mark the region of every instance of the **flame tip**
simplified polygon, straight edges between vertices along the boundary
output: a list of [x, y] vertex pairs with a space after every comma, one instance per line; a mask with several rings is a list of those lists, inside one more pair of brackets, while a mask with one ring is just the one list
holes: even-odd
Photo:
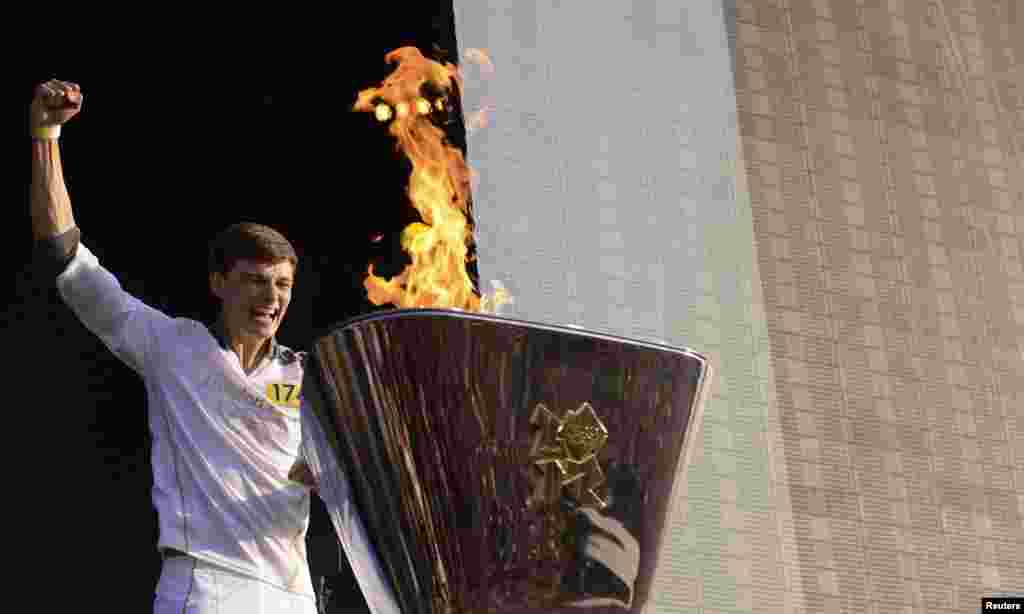
[[466, 271], [466, 264], [476, 259], [468, 252], [473, 236], [467, 216], [470, 184], [472, 175], [461, 152], [447, 141], [444, 132], [429, 119], [434, 110], [445, 112], [451, 88], [461, 86], [461, 74], [453, 64], [429, 60], [415, 47], [402, 47], [385, 54], [386, 62], [398, 65], [379, 86], [360, 91], [356, 106], [359, 110], [373, 112], [380, 122], [390, 122], [389, 133], [396, 138], [396, 147], [406, 155], [413, 165], [406, 194], [423, 221], [409, 224], [401, 233], [401, 245], [412, 261], [398, 274], [386, 280], [375, 275], [371, 264], [364, 284], [369, 298], [376, 305], [390, 304], [400, 308], [431, 307], [496, 313], [502, 304], [509, 302], [506, 292], [499, 288], [491, 295], [480, 295]]

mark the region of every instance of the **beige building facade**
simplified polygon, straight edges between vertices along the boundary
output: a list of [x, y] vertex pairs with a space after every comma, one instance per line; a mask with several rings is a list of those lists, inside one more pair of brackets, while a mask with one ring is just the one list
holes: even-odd
[[735, 5], [735, 57], [738, 115], [771, 347], [779, 425], [774, 453], [784, 455], [792, 524], [782, 535], [796, 603], [807, 612], [976, 612], [981, 595], [1024, 590], [1024, 271], [1020, 254], [1024, 237], [1024, 8], [1018, 0], [744, 0]]

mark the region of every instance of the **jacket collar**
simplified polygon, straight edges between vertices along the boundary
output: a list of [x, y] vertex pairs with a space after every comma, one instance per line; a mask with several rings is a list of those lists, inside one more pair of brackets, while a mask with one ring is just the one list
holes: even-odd
[[[208, 326], [211, 333], [223, 349], [230, 350], [231, 348], [228, 342], [225, 324], [223, 318], [223, 314], [219, 314], [216, 320]], [[282, 360], [282, 350], [275, 337], [273, 337], [269, 340], [270, 346], [268, 356], [271, 360]]]

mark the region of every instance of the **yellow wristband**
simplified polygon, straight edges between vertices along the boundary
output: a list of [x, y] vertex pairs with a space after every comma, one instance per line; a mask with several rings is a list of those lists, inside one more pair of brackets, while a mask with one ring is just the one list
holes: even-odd
[[53, 125], [51, 126], [37, 126], [31, 129], [32, 139], [41, 140], [56, 140], [59, 138], [61, 131], [61, 125]]

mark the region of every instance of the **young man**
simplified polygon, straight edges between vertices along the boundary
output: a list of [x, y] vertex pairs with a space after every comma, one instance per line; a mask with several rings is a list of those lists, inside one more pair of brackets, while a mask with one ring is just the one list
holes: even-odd
[[255, 224], [235, 224], [216, 237], [210, 253], [210, 288], [223, 304], [218, 322], [210, 328], [190, 319], [172, 318], [129, 295], [80, 240], [62, 174], [57, 140], [61, 125], [80, 112], [82, 96], [78, 85], [53, 80], [38, 87], [30, 112], [33, 159], [31, 203], [34, 236], [53, 269], [60, 294], [86, 327], [145, 381], [152, 437], [153, 501], [158, 513], [163, 566], [154, 604], [155, 613], [316, 614], [316, 605], [307, 562], [305, 539], [308, 524], [311, 483], [298, 460], [301, 440], [299, 396], [303, 370], [302, 356], [275, 342], [275, 334], [289, 306], [297, 259], [291, 244], [275, 230]]

